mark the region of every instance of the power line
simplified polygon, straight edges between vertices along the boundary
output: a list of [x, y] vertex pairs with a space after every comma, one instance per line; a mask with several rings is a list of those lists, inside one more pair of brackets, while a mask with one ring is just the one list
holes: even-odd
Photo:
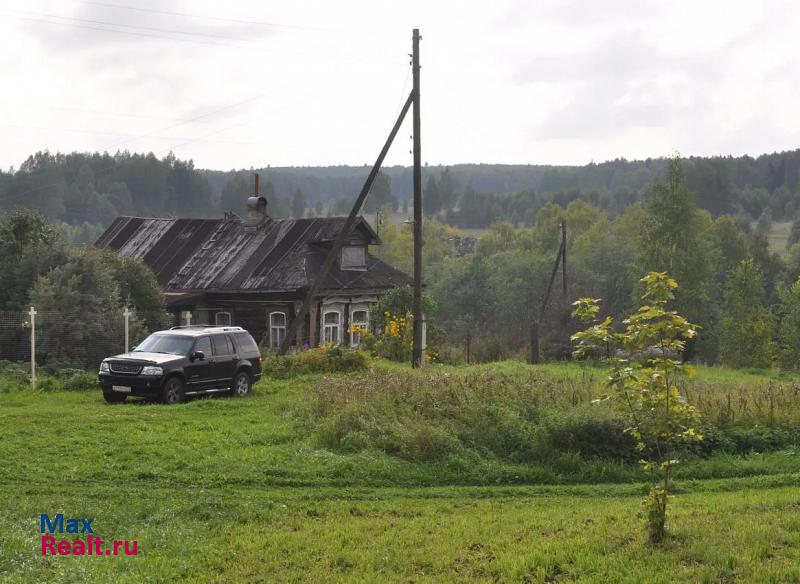
[[[36, 18], [7, 12], [0, 14], [0, 17], [4, 17], [41, 24], [45, 24], [133, 36], [138, 37], [175, 41], [194, 44], [227, 48], [283, 54], [290, 53], [295, 55], [340, 61], [344, 60], [366, 64], [375, 64], [363, 58], [349, 58], [326, 52], [309, 53], [301, 51], [270, 48], [262, 44], [254, 44], [246, 45], [221, 42], [214, 42], [182, 37], [170, 36], [132, 30], [119, 30], [124, 27], [145, 30], [168, 30], [132, 25], [109, 23], [105, 26], [95, 26], [91, 24], [81, 24], [77, 22], [63, 22], [45, 19], [52, 18], [92, 23], [103, 22], [76, 18], [42, 14], [45, 18]], [[194, 33], [175, 30], [173, 34], [193, 35], [202, 33]], [[40, 13], [22, 12], [26, 14], [38, 14]], [[106, 28], [111, 26], [119, 28]], [[257, 42], [245, 40], [244, 42]]]
[[210, 117], [224, 111], [249, 103], [259, 100], [268, 95], [265, 93], [242, 101], [227, 105], [207, 113], [181, 121], [166, 127], [157, 129], [111, 145], [106, 148], [108, 150], [113, 149], [133, 141], [152, 136], [153, 134], [165, 131], [203, 119]]
[[82, 4], [98, 6], [109, 8], [176, 16], [210, 20], [224, 22], [262, 26], [299, 29], [326, 32], [335, 32], [333, 29], [293, 24], [270, 22], [205, 15], [203, 15], [132, 6], [101, 2], [86, 0], [73, 0], [74, 2]]
[[[15, 15], [6, 13], [1, 15], [7, 17], [26, 21], [77, 28], [122, 34], [131, 36], [152, 38], [213, 46], [254, 50], [252, 46], [237, 45], [225, 43], [217, 43], [191, 39], [152, 34], [141, 32], [129, 31], [82, 24], [55, 21]], [[113, 25], [116, 26], [125, 26], [123, 25]]]
[[128, 28], [156, 32], [214, 38], [244, 42], [259, 43], [257, 39], [238, 37], [208, 33], [202, 33], [172, 29], [118, 23], [106, 21], [89, 19], [52, 14], [18, 10], [13, 10], [14, 12], [43, 17], [93, 24], [103, 25], [124, 28]]

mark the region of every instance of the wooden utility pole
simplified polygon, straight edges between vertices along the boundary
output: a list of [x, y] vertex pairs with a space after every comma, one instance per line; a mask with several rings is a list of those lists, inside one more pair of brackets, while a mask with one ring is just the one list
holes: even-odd
[[306, 294], [305, 300], [287, 329], [285, 338], [277, 354], [283, 355], [287, 352], [296, 335], [299, 328], [307, 316], [312, 303], [314, 303], [319, 292], [353, 227], [363, 204], [378, 173], [392, 143], [413, 101], [413, 95], [409, 95], [357, 198], [341, 230], [337, 235], [317, 277]]
[[528, 359], [529, 363], [534, 364], [539, 362], [539, 351], [540, 329], [541, 322], [543, 321], [553, 285], [560, 266], [562, 270], [562, 298], [566, 306], [567, 296], [566, 251], [567, 245], [566, 220], [561, 220], [561, 240], [559, 249], [556, 256], [550, 278], [540, 310], [538, 317], [534, 319], [531, 325], [530, 336], [530, 351]]
[[421, 152], [420, 84], [419, 29], [413, 29], [412, 42], [412, 71], [413, 81], [412, 96], [414, 105], [413, 114], [413, 188], [414, 224], [413, 255], [414, 275], [413, 322], [412, 366], [416, 368], [421, 367], [423, 363], [423, 350], [422, 346], [423, 334], [422, 283], [422, 234], [423, 230], [422, 201]]
[[562, 255], [561, 259], [562, 277], [562, 297], [566, 305], [568, 299], [567, 284], [567, 243], [566, 220], [562, 218], [561, 225], [561, 236], [562, 244], [561, 242]]

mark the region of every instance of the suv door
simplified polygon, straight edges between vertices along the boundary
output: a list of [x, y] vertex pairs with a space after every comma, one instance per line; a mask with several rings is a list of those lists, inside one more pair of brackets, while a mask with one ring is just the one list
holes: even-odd
[[208, 336], [204, 336], [197, 339], [192, 350], [192, 354], [198, 351], [204, 352], [204, 360], [196, 359], [187, 363], [184, 368], [184, 373], [187, 385], [186, 390], [187, 393], [208, 388], [212, 383], [215, 378], [215, 369], [216, 365], [213, 357], [211, 340]]
[[228, 387], [231, 383], [235, 373], [235, 370], [238, 360], [232, 341], [228, 334], [216, 334], [211, 336], [211, 340], [214, 359], [214, 381], [212, 385], [215, 387]]

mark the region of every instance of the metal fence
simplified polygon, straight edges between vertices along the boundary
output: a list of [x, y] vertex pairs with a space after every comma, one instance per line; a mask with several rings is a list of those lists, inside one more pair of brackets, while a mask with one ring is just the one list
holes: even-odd
[[104, 357], [129, 351], [151, 332], [179, 324], [174, 316], [164, 312], [138, 312], [128, 309], [109, 311], [99, 316], [57, 311], [39, 311], [33, 306], [27, 311], [0, 311], [0, 360], [23, 365], [30, 370], [31, 384], [36, 387], [37, 371], [55, 374], [64, 369], [96, 370]]

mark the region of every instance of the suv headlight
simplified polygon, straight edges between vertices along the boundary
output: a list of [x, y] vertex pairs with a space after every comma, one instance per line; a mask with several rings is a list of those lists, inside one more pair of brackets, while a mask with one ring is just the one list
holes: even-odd
[[141, 375], [148, 376], [159, 376], [163, 375], [163, 368], [156, 366], [146, 366], [141, 370]]
[[109, 373], [110, 371], [108, 362], [104, 361], [100, 363], [99, 373]]

